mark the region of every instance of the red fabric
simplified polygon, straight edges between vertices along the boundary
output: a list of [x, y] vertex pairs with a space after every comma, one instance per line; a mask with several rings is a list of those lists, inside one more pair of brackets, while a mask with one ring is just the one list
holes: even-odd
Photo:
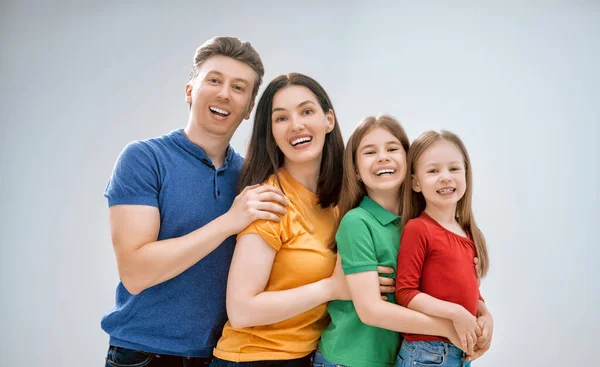
[[[479, 289], [473, 260], [476, 255], [476, 251], [472, 240], [454, 233], [444, 228], [423, 211], [420, 217], [408, 221], [403, 230], [399, 252], [396, 281], [396, 300], [398, 304], [406, 307], [415, 296], [422, 292], [441, 300], [459, 304], [476, 316], [480, 298]], [[442, 337], [413, 334], [403, 334], [408, 341], [429, 341], [448, 340]]]

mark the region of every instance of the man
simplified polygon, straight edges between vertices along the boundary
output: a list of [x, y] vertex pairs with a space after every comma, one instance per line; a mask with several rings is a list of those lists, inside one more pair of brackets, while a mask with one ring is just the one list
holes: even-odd
[[115, 307], [102, 318], [102, 327], [111, 337], [105, 366], [203, 366], [208, 364], [227, 317], [225, 305], [226, 280], [235, 242], [235, 235], [256, 219], [280, 220], [277, 214], [285, 214], [286, 200], [279, 189], [269, 186], [250, 186], [236, 196], [236, 184], [243, 160], [229, 144], [233, 134], [243, 119], [249, 118], [264, 72], [260, 56], [250, 44], [231, 37], [215, 37], [199, 47], [195, 55], [190, 80], [185, 89], [185, 100], [191, 106], [187, 127], [156, 138], [131, 143], [123, 151], [117, 161], [105, 192], [109, 204], [111, 233], [121, 281], [117, 287]]

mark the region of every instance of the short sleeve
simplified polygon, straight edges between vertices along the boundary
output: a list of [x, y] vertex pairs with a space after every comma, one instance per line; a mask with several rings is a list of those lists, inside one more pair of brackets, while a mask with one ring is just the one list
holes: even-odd
[[336, 234], [336, 241], [339, 253], [342, 259], [342, 266], [345, 274], [350, 274], [371, 271], [377, 271], [378, 262], [370, 230], [366, 223], [359, 216], [352, 212], [348, 212], [342, 220]]
[[158, 164], [156, 159], [147, 145], [139, 141], [128, 144], [121, 153], [114, 166], [112, 174], [104, 193], [104, 195], [108, 200], [108, 205], [111, 206], [122, 204], [145, 205], [158, 207], [159, 180], [158, 171]]
[[281, 250], [282, 243], [283, 245], [281, 234], [281, 222], [278, 222], [266, 220], [259, 220], [250, 224], [248, 227], [238, 234], [237, 239], [239, 240], [243, 235], [250, 234], [257, 234], [261, 236], [265, 241], [268, 244], [277, 251]]

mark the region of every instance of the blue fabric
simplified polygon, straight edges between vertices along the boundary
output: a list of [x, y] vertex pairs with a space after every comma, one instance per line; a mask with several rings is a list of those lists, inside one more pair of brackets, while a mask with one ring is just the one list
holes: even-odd
[[423, 366], [458, 367], [469, 367], [471, 363], [465, 361], [466, 356], [464, 352], [452, 344], [440, 341], [431, 341], [433, 342], [419, 341], [409, 342], [404, 340], [397, 357], [396, 367]]
[[[216, 169], [203, 150], [188, 139], [183, 130], [179, 129], [160, 137], [131, 143], [123, 150], [114, 167], [113, 173], [105, 191], [109, 206], [124, 204], [148, 205], [158, 207], [160, 214], [159, 240], [180, 237], [200, 228], [224, 213], [230, 208], [235, 197], [237, 182], [243, 159], [229, 147], [223, 167]], [[225, 296], [227, 276], [235, 244], [235, 236], [230, 236], [210, 254], [175, 278], [145, 290], [138, 295], [131, 295], [120, 282], [117, 287], [115, 305], [102, 319], [101, 326], [110, 336], [110, 345], [154, 353], [194, 357], [210, 357], [226, 321]]]

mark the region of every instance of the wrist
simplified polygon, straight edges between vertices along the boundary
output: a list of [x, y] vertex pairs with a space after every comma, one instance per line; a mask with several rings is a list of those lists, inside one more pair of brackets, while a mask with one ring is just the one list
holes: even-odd
[[458, 320], [461, 316], [463, 312], [463, 310], [466, 310], [461, 305], [455, 304], [451, 307], [450, 312], [449, 319], [453, 321], [454, 322]]
[[231, 215], [229, 211], [218, 217], [219, 224], [223, 230], [227, 238], [228, 237], [233, 235], [237, 235], [239, 231], [234, 227], [235, 222], [235, 218], [231, 218], [230, 219]]

